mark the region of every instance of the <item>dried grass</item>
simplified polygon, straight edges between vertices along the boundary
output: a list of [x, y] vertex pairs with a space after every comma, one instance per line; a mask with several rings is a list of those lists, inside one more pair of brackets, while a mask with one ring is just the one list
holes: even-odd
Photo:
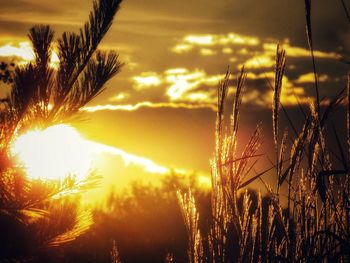
[[[311, 102], [302, 128], [294, 139], [290, 137], [287, 128], [279, 142], [279, 121], [280, 97], [286, 60], [284, 50], [278, 45], [276, 56], [274, 95], [272, 99], [273, 139], [275, 144], [276, 162], [273, 167], [277, 180], [277, 188], [276, 192], [260, 177], [272, 168], [256, 174], [254, 167], [259, 156], [258, 151], [263, 141], [259, 124], [240, 155], [237, 150], [240, 113], [239, 108], [243, 97], [245, 73], [243, 67], [238, 79], [230, 122], [225, 122], [225, 103], [228, 92], [229, 72], [219, 87], [218, 96], [218, 108], [216, 126], [216, 147], [214, 157], [211, 161], [212, 175], [212, 197], [211, 201], [212, 211], [208, 237], [197, 235], [202, 232], [198, 228], [199, 215], [193, 196], [179, 196], [180, 205], [185, 215], [189, 233], [189, 262], [332, 262], [336, 261], [347, 262], [350, 257], [350, 185], [348, 164], [350, 153], [350, 79], [348, 84], [346, 97], [343, 94], [345, 90], [339, 93], [325, 109], [321, 116], [318, 100], [315, 105]], [[343, 150], [342, 139], [335, 129], [335, 137], [338, 144], [338, 154], [341, 165], [337, 169], [330, 151], [324, 129], [329, 121], [329, 117], [341, 104], [347, 97], [347, 129], [346, 133], [347, 151]], [[269, 203], [265, 206], [260, 193], [255, 203], [247, 191], [247, 186], [259, 178], [266, 189]], [[309, 42], [312, 51], [312, 44], [310, 19], [311, 1], [305, 1], [308, 21], [307, 25]], [[208, 247], [210, 251], [204, 251], [198, 256], [199, 249], [193, 249], [199, 244], [198, 239], [202, 247]], [[285, 157], [288, 147], [288, 140], [292, 141], [289, 159]], [[244, 190], [242, 205], [239, 205], [240, 188]]]

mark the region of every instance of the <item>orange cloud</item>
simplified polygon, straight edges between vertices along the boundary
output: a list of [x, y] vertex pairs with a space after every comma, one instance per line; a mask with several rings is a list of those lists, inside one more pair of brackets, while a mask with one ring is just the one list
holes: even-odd
[[34, 59], [34, 56], [32, 48], [29, 43], [30, 42], [21, 42], [17, 44], [19, 45], [14, 45], [11, 43], [9, 43], [0, 47], [0, 56], [3, 57], [15, 57], [19, 58], [24, 62], [28, 62]]
[[[310, 51], [307, 49], [300, 47], [295, 46], [291, 46], [288, 41], [287, 39], [283, 44], [283, 47], [286, 51], [287, 57], [310, 57]], [[314, 55], [316, 58], [331, 59], [336, 59], [340, 56], [339, 55], [333, 52], [325, 52], [317, 50], [314, 51]], [[270, 53], [275, 54], [276, 50], [276, 44], [274, 43], [266, 43], [262, 45], [266, 53]]]
[[120, 93], [108, 99], [110, 100], [108, 101], [115, 102], [121, 101], [129, 97], [131, 95], [128, 93], [123, 92], [121, 93]]
[[217, 54], [217, 52], [215, 50], [207, 48], [203, 48], [201, 49], [200, 50], [200, 54], [204, 56], [212, 56]]
[[[299, 78], [294, 82], [299, 84], [308, 83], [314, 83], [315, 79], [314, 74], [313, 72], [310, 72], [299, 76]], [[321, 74], [317, 76], [319, 82], [325, 82], [329, 80], [330, 79], [328, 75], [324, 74]]]
[[122, 158], [126, 165], [133, 164], [143, 167], [146, 172], [150, 173], [165, 174], [170, 173], [170, 169], [164, 166], [160, 165], [149, 159], [128, 153], [120, 149], [110, 146], [90, 141], [86, 141], [89, 147], [93, 150], [95, 154], [110, 153], [108, 154], [116, 155], [122, 157]]
[[106, 111], [135, 111], [140, 109], [141, 108], [173, 108], [178, 109], [176, 108], [193, 109], [210, 109], [214, 111], [216, 111], [216, 106], [213, 104], [205, 104], [207, 103], [200, 104], [178, 103], [168, 102], [154, 103], [147, 101], [145, 102], [141, 102], [134, 104], [118, 105], [108, 104], [102, 105], [88, 106], [83, 108], [81, 111], [93, 113], [91, 112]]
[[[253, 55], [244, 62], [237, 67], [240, 68], [243, 64], [248, 69], [271, 68], [275, 65], [276, 47], [277, 45], [274, 43], [263, 43], [262, 47], [264, 51], [255, 52], [255, 54]], [[291, 46], [287, 39], [285, 40], [282, 46], [286, 51], [286, 56], [290, 58], [297, 58], [310, 57], [310, 51], [304, 48], [295, 46]], [[339, 57], [338, 54], [331, 52], [326, 52], [315, 50], [313, 55], [317, 58], [322, 59], [336, 59]], [[249, 55], [249, 51], [247, 49], [243, 49], [239, 54], [244, 55]]]
[[159, 86], [162, 82], [161, 76], [154, 72], [144, 72], [140, 74], [142, 75], [136, 76], [135, 75], [132, 79], [133, 81], [136, 85], [136, 89], [144, 89], [149, 88], [155, 86]]
[[[240, 35], [235, 33], [230, 32], [226, 34], [215, 34], [193, 35], [186, 35], [176, 46], [171, 49], [174, 53], [179, 53], [179, 54], [187, 52], [197, 47], [206, 47], [205, 49], [201, 49], [200, 51], [202, 55], [208, 55], [209, 51], [214, 52], [207, 47], [224, 46], [223, 53], [231, 52], [227, 48], [233, 45], [256, 46], [260, 44], [260, 40], [256, 37]], [[212, 55], [213, 53], [209, 53]]]
[[275, 61], [274, 56], [272, 56], [269, 54], [261, 54], [248, 59], [242, 64], [237, 67], [240, 68], [244, 65], [247, 69], [251, 69], [268, 68], [272, 67], [275, 65]]
[[215, 103], [215, 95], [216, 89], [210, 89], [206, 91], [197, 91], [195, 90], [203, 85], [216, 87], [220, 81], [224, 78], [224, 74], [213, 75], [209, 75], [203, 70], [196, 69], [192, 71], [185, 68], [172, 68], [163, 72], [163, 74], [158, 74], [154, 72], [145, 72], [132, 78], [136, 85], [135, 90], [146, 89], [153, 86], [158, 86], [161, 84], [167, 85], [167, 89], [166, 94], [171, 101], [187, 101], [192, 102], [196, 100], [201, 103], [206, 103], [210, 104]]
[[[16, 45], [10, 42], [2, 46], [0, 46], [0, 57], [15, 57], [19, 59], [19, 64], [26, 64], [34, 60], [35, 56], [34, 55], [33, 49], [31, 45], [28, 41], [22, 41], [24, 42], [20, 42]], [[51, 55], [51, 61], [50, 65], [55, 68], [58, 64], [59, 60], [57, 53], [54, 49]]]

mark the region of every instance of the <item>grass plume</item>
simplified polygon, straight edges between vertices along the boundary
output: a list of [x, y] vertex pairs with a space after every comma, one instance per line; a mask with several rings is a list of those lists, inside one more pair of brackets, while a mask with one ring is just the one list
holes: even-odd
[[[276, 54], [275, 81], [272, 105], [273, 140], [275, 145], [276, 159], [274, 166], [260, 173], [255, 171], [255, 165], [260, 156], [258, 152], [262, 143], [262, 132], [259, 124], [240, 154], [237, 150], [241, 101], [244, 91], [245, 74], [242, 67], [237, 83], [236, 91], [233, 97], [233, 108], [229, 123], [225, 119], [225, 102], [228, 94], [229, 72], [218, 88], [218, 108], [216, 126], [216, 145], [214, 157], [211, 161], [212, 175], [211, 202], [211, 217], [208, 236], [200, 236], [201, 244], [209, 249], [200, 256], [205, 262], [322, 262], [345, 261], [349, 259], [350, 237], [350, 186], [348, 162], [341, 142], [344, 140], [335, 128], [335, 135], [338, 146], [338, 153], [329, 150], [325, 128], [330, 122], [331, 114], [346, 102], [346, 135], [348, 159], [350, 155], [350, 107], [350, 84], [348, 84], [346, 97], [343, 90], [326, 106], [321, 119], [319, 112], [319, 101], [310, 102], [308, 113], [303, 111], [304, 122], [300, 131], [292, 130], [297, 133], [296, 139], [291, 138], [286, 128], [279, 144], [279, 112], [282, 89], [282, 82], [286, 64], [285, 51], [278, 45]], [[189, 235], [190, 247], [195, 245], [193, 237], [201, 230], [197, 228], [200, 215], [195, 208], [196, 204], [193, 198], [181, 199], [180, 206], [185, 214], [192, 210], [191, 224], [187, 218], [187, 225], [196, 226]], [[246, 188], [259, 178], [268, 193], [264, 200], [259, 193], [257, 198], [252, 198]], [[311, 53], [313, 49], [311, 31], [311, 1], [306, 1], [308, 37]], [[274, 169], [277, 180], [277, 192], [263, 179], [264, 174]], [[188, 256], [194, 258], [194, 249]], [[341, 160], [340, 165], [332, 160]], [[289, 147], [290, 151], [288, 159], [286, 157]]]

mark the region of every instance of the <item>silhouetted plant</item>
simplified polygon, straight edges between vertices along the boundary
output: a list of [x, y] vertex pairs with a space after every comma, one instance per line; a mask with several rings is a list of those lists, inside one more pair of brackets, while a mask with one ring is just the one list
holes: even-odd
[[0, 62], [0, 82], [2, 82], [6, 84], [11, 84], [13, 81], [13, 77], [15, 64], [14, 63], [10, 63], [10, 64], [4, 62]]
[[[350, 237], [350, 182], [349, 178], [350, 134], [350, 84], [344, 89], [323, 108], [323, 115], [320, 108], [321, 102], [317, 95], [316, 103], [310, 102], [304, 125], [292, 142], [289, 159], [285, 157], [288, 135], [285, 131], [281, 143], [279, 136], [279, 109], [284, 107], [280, 101], [281, 95], [283, 75], [286, 64], [285, 51], [278, 45], [276, 55], [275, 80], [272, 102], [273, 132], [273, 140], [275, 144], [276, 158], [275, 166], [277, 183], [276, 191], [260, 177], [272, 168], [259, 173], [255, 172], [254, 167], [259, 156], [257, 152], [261, 143], [261, 130], [258, 126], [239, 157], [237, 149], [238, 120], [245, 76], [243, 69], [238, 79], [230, 122], [225, 121], [224, 107], [228, 91], [229, 73], [218, 88], [218, 108], [216, 126], [216, 148], [214, 158], [211, 163], [212, 170], [211, 207], [210, 233], [203, 235], [198, 223], [200, 217], [195, 199], [190, 192], [179, 194], [179, 202], [183, 212], [189, 240], [188, 262], [333, 262], [337, 261], [345, 262], [349, 260]], [[331, 115], [342, 104], [347, 105], [347, 125], [346, 138], [342, 140], [337, 129], [333, 129], [339, 152], [331, 154], [326, 138], [325, 129]], [[268, 196], [268, 206], [264, 205], [260, 192], [254, 207], [251, 195], [246, 191], [243, 195], [243, 202], [238, 201], [239, 190], [245, 188], [256, 179], [260, 179], [266, 189]], [[313, 53], [310, 18], [310, 1], [306, 1], [308, 35], [311, 53]], [[348, 141], [347, 150], [342, 146], [344, 141]], [[317, 78], [316, 70], [314, 66], [315, 78]], [[318, 88], [316, 83], [316, 90], [318, 95]], [[295, 127], [292, 122], [290, 127]]]
[[90, 101], [102, 91], [105, 83], [119, 72], [122, 65], [119, 61], [117, 53], [97, 51], [97, 47], [109, 29], [122, 1], [118, 0], [99, 0], [93, 2], [93, 9], [90, 14], [89, 19], [79, 33], [70, 33], [64, 32], [57, 42], [57, 47], [59, 62], [56, 68], [50, 65], [50, 59], [53, 48], [54, 38], [54, 31], [47, 25], [36, 25], [29, 30], [28, 36], [32, 44], [35, 60], [23, 66], [17, 66], [12, 75], [5, 63], [0, 64], [0, 80], [11, 85], [10, 95], [1, 101], [0, 125], [0, 260], [35, 260], [41, 249], [62, 244], [72, 240], [88, 229], [92, 222], [90, 213], [82, 211], [71, 200], [71, 193], [83, 190], [92, 186], [96, 180], [96, 176], [92, 175], [81, 181], [76, 181], [72, 176], [58, 182], [47, 182], [36, 180], [29, 180], [23, 170], [15, 164], [9, 152], [11, 143], [16, 137], [31, 128], [43, 128], [55, 124], [69, 121], [84, 105]]
[[[173, 262], [186, 262], [186, 229], [182, 221], [181, 212], [177, 200], [177, 189], [184, 191], [190, 186], [193, 190], [192, 194], [196, 197], [200, 211], [204, 215], [208, 209], [209, 201], [209, 193], [201, 190], [194, 179], [196, 177], [189, 177], [176, 174], [165, 175], [161, 181], [155, 185], [151, 184], [144, 184], [137, 182], [132, 183], [130, 187], [120, 192], [112, 192], [103, 207], [95, 209], [94, 214], [94, 225], [90, 228], [88, 232], [66, 246], [64, 250], [64, 257], [67, 262], [110, 262], [111, 255], [108, 253], [112, 247], [117, 247], [118, 251], [118, 256], [121, 262]], [[205, 226], [205, 220], [200, 224]]]

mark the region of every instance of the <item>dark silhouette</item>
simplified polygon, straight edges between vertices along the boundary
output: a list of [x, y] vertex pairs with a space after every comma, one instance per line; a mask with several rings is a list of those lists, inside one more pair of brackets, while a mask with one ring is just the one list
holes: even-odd
[[13, 71], [9, 68], [15, 65], [0, 63], [0, 81], [11, 85], [11, 91], [8, 97], [1, 100], [0, 125], [0, 261], [36, 261], [39, 255], [44, 252], [47, 247], [56, 246], [72, 240], [88, 229], [91, 224], [91, 214], [79, 210], [70, 194], [73, 190], [80, 191], [93, 186], [97, 178], [92, 175], [82, 181], [76, 181], [73, 175], [59, 182], [46, 182], [27, 179], [24, 171], [13, 163], [9, 151], [11, 141], [22, 133], [31, 128], [44, 128], [58, 123], [67, 122], [78, 113], [79, 109], [90, 101], [102, 91], [105, 83], [119, 72], [122, 65], [119, 61], [117, 53], [97, 51], [97, 47], [109, 29], [120, 6], [121, 0], [99, 0], [94, 3], [89, 19], [79, 33], [70, 33], [64, 32], [58, 40], [58, 51], [59, 63], [56, 69], [49, 65], [54, 37], [54, 31], [47, 25], [36, 25], [29, 30], [28, 36], [32, 44], [35, 57], [34, 61], [24, 66], [17, 66]]

